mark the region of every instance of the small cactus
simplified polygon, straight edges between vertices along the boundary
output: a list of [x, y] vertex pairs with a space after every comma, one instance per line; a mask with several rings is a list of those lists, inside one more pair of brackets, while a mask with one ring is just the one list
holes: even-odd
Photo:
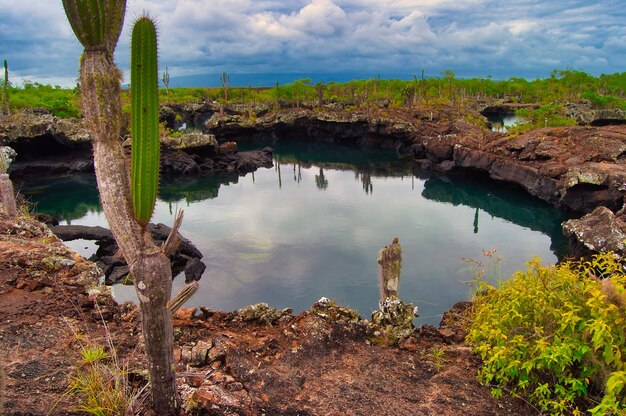
[[3, 105], [5, 114], [9, 115], [10, 114], [9, 103], [9, 79], [8, 64], [6, 60], [5, 59], [3, 63], [4, 69], [4, 80], [2, 85], [3, 87]]
[[166, 89], [166, 94], [169, 95], [169, 83], [170, 77], [167, 66], [165, 70], [165, 71], [162, 75], [162, 80], [164, 85]]
[[132, 31], [131, 50], [131, 102], [132, 126], [131, 131], [132, 145], [131, 168], [131, 192], [135, 216], [139, 223], [145, 226], [149, 221], [152, 215], [158, 190], [160, 151], [158, 113], [159, 109], [158, 92], [157, 43], [156, 30], [153, 19], [143, 16], [136, 21]]

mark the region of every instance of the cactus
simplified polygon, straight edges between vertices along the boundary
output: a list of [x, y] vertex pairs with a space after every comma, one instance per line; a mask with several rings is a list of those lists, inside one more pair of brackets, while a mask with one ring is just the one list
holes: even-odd
[[133, 28], [131, 46], [131, 103], [132, 125], [131, 133], [132, 143], [131, 168], [131, 192], [135, 217], [142, 226], [147, 225], [153, 213], [158, 189], [160, 150], [159, 138], [158, 105], [157, 37], [154, 22], [146, 15], [137, 20]]
[[127, 0], [63, 0], [65, 11], [74, 32], [85, 48], [80, 63], [81, 100], [84, 117], [91, 131], [96, 175], [103, 208], [108, 222], [122, 254], [130, 268], [140, 305], [145, 349], [148, 360], [153, 409], [160, 415], [175, 415], [178, 409], [173, 359], [173, 332], [171, 311], [168, 307], [172, 289], [171, 264], [163, 248], [157, 247], [145, 227], [152, 213], [157, 188], [159, 155], [158, 130], [158, 75], [156, 59], [156, 31], [150, 18], [140, 17], [133, 31], [131, 77], [133, 120], [132, 132], [133, 148], [130, 173], [120, 138], [122, 115], [120, 97], [121, 72], [113, 62], [113, 53], [122, 28]]
[[4, 69], [3, 94], [3, 102], [4, 110], [5, 114], [9, 115], [10, 114], [9, 103], [9, 79], [8, 64], [6, 60], [5, 59], [3, 63]]
[[63, 4], [67, 17], [78, 40], [82, 44], [86, 51], [103, 49], [112, 55], [122, 30], [126, 8], [126, 0], [105, 1], [99, 0], [63, 0]]
[[220, 77], [220, 79], [221, 83], [224, 90], [225, 105], [226, 104], [228, 103], [228, 89], [230, 85], [230, 79], [229, 75], [225, 72], [224, 71]]
[[170, 77], [167, 66], [165, 70], [165, 71], [162, 75], [162, 80], [164, 85], [166, 89], [166, 95], [170, 96], [169, 95], [169, 83]]

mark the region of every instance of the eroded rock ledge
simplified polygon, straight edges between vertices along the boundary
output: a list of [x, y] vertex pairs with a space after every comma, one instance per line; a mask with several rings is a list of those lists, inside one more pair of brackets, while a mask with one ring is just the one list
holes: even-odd
[[[8, 172], [14, 177], [48, 174], [68, 174], [94, 171], [90, 134], [83, 121], [60, 119], [46, 113], [17, 113], [0, 119], [0, 142], [16, 150], [18, 155]], [[172, 136], [162, 137], [161, 142], [161, 169], [163, 174], [189, 175], [207, 171], [235, 173], [245, 173], [254, 171], [261, 167], [269, 167], [273, 165], [271, 147], [261, 151], [239, 152], [235, 143], [228, 144], [218, 143], [214, 135], [197, 132], [179, 132]], [[130, 140], [126, 140], [124, 144], [127, 151], [130, 152]]]
[[[50, 230], [59, 238], [64, 241], [70, 241], [78, 239], [93, 240], [98, 247], [97, 251], [89, 259], [97, 264], [103, 272], [106, 284], [110, 285], [118, 283], [132, 283], [128, 276], [129, 268], [124, 259], [118, 253], [118, 246], [110, 230], [99, 226], [69, 225], [51, 225]], [[207, 267], [200, 260], [203, 256], [193, 243], [179, 234], [180, 244], [176, 251], [170, 257], [172, 268], [172, 276], [174, 277], [180, 272], [184, 272], [186, 282], [198, 281]], [[149, 223], [147, 229], [157, 245], [163, 244], [171, 232], [171, 228], [161, 223], [157, 224]]]

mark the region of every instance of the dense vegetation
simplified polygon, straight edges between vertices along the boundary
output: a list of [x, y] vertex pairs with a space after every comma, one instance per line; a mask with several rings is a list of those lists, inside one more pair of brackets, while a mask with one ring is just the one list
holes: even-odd
[[42, 108], [48, 110], [58, 117], [69, 118], [75, 118], [81, 116], [79, 95], [77, 89], [68, 89], [57, 86], [44, 85], [37, 83], [25, 82], [22, 87], [16, 87], [12, 86], [8, 88], [9, 100], [10, 108], [14, 110]]
[[626, 275], [620, 261], [610, 253], [596, 255], [590, 262], [568, 262], [544, 268], [537, 259], [530, 262], [526, 272], [518, 272], [509, 280], [502, 282], [498, 289], [483, 283], [474, 301], [474, 314], [467, 340], [482, 357], [484, 365], [479, 375], [480, 380], [491, 387], [493, 395], [498, 396], [504, 391], [529, 397], [532, 403], [550, 414], [580, 414], [587, 409], [594, 415], [619, 414], [626, 412], [625, 386], [626, 380], [626, 336], [624, 330], [626, 314]]
[[[562, 125], [571, 124], [571, 120], [562, 119], [563, 111], [559, 104], [586, 100], [595, 108], [617, 108], [626, 109], [626, 72], [595, 77], [583, 72], [570, 70], [552, 72], [549, 78], [529, 81], [522, 78], [513, 78], [499, 81], [488, 78], [457, 79], [452, 71], [447, 70], [435, 78], [415, 78], [409, 81], [404, 80], [371, 78], [366, 80], [356, 80], [344, 83], [312, 83], [310, 79], [297, 80], [289, 84], [270, 87], [231, 87], [227, 84], [219, 88], [161, 88], [160, 93], [161, 102], [179, 103], [209, 101], [221, 103], [258, 104], [286, 107], [318, 107], [322, 104], [334, 103], [343, 108], [351, 109], [369, 107], [404, 107], [409, 108], [447, 103], [463, 103], [469, 100], [476, 101], [503, 100], [518, 103], [536, 103], [544, 105], [539, 111], [521, 110], [522, 116], [536, 121], [537, 125], [543, 124], [546, 114], [550, 115], [549, 125]], [[79, 89], [66, 89], [33, 83], [26, 83], [21, 87], [9, 87], [10, 105], [12, 109], [44, 108], [61, 117], [75, 117], [80, 116]], [[123, 103], [129, 102], [128, 91], [123, 91]]]

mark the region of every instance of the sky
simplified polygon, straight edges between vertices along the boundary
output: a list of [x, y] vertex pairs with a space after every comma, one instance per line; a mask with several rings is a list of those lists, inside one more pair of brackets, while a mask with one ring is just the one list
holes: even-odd
[[[133, 21], [145, 11], [157, 19], [159, 35], [159, 64], [162, 72], [167, 65], [172, 85], [218, 85], [221, 71], [229, 72], [232, 85], [271, 85], [277, 80], [285, 82], [306, 76], [322, 81], [337, 81], [374, 76], [408, 78], [424, 69], [426, 76], [436, 76], [446, 69], [452, 70], [459, 78], [491, 76], [495, 79], [505, 79], [513, 76], [531, 79], [547, 77], [553, 69], [571, 69], [584, 71], [594, 75], [626, 71], [626, 8], [622, 0], [298, 0], [128, 0], [125, 25], [116, 52], [116, 62], [128, 79], [130, 31]], [[8, 61], [12, 82], [31, 81], [71, 87], [76, 82], [81, 47], [68, 24], [60, 1], [44, 0], [0, 0], [0, 58]]]

